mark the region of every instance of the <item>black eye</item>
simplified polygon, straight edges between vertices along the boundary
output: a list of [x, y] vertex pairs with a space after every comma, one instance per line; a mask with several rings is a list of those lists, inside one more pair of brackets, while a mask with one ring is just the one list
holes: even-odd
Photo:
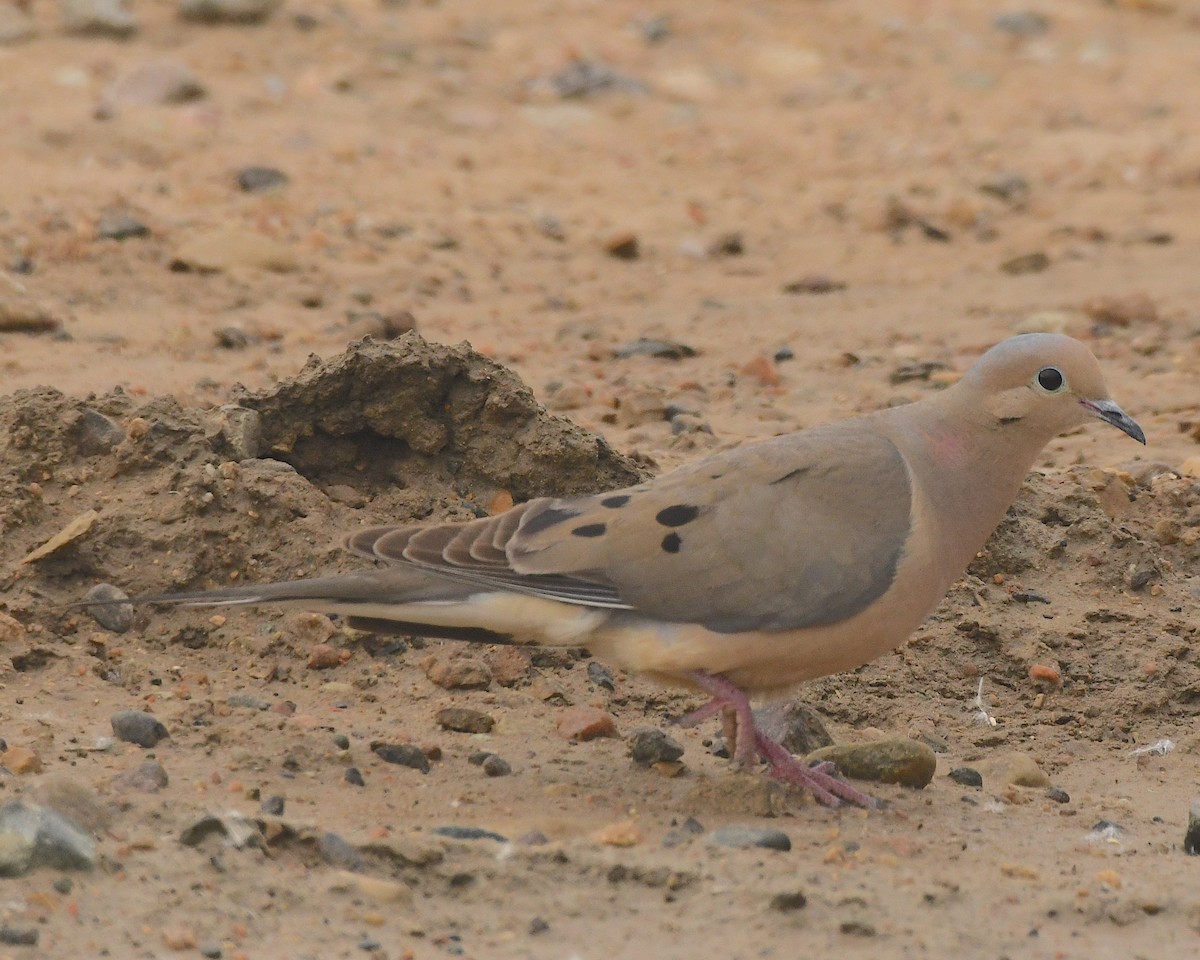
[[1055, 392], [1062, 388], [1065, 382], [1065, 379], [1061, 371], [1054, 367], [1045, 367], [1040, 370], [1037, 375], [1037, 383], [1043, 389], [1049, 392]]

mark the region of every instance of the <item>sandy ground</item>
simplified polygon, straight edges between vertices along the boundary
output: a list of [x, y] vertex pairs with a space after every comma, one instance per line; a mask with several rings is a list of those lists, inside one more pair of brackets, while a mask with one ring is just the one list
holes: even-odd
[[[547, 3], [289, 3], [256, 25], [186, 23], [167, 2], [137, 6], [138, 34], [125, 40], [66, 35], [54, 5], [33, 3], [34, 37], [0, 48], [0, 330], [0, 354], [4, 457], [0, 495], [0, 612], [7, 613], [0, 734], [45, 768], [0, 780], [7, 795], [63, 796], [92, 811], [104, 862], [89, 874], [45, 869], [5, 881], [4, 924], [39, 931], [38, 945], [0, 947], [15, 956], [437, 957], [768, 956], [1174, 958], [1200, 953], [1200, 898], [1183, 839], [1198, 772], [1197, 503], [1200, 338], [1200, 105], [1194, 83], [1200, 4], [1065, 2], [1003, 9], [979, 2]], [[620, 732], [664, 723], [697, 701], [619, 672], [610, 692], [573, 656], [524, 663], [512, 684], [446, 691], [429, 680], [429, 660], [461, 655], [453, 645], [381, 649], [326, 625], [262, 614], [148, 611], [123, 635], [57, 607], [104, 579], [131, 592], [344, 567], [332, 547], [340, 530], [414, 513], [460, 516], [503, 495], [505, 478], [396, 492], [313, 469], [281, 482], [260, 465], [235, 472], [205, 426], [241, 384], [256, 392], [296, 376], [310, 354], [331, 359], [367, 333], [382, 337], [411, 322], [429, 342], [471, 345], [517, 373], [541, 401], [654, 471], [738, 443], [916, 397], [951, 378], [985, 347], [1018, 329], [1061, 329], [1085, 338], [1103, 362], [1113, 394], [1147, 431], [1147, 449], [1098, 426], [1055, 441], [1005, 528], [910, 646], [856, 672], [803, 689], [839, 741], [886, 735], [922, 737], [939, 748], [938, 775], [924, 791], [875, 785], [887, 812], [830, 811], [735, 776], [705, 746], [715, 730], [671, 731], [686, 747], [679, 777], [634, 767], [619, 737], [570, 744], [555, 729], [568, 703], [609, 710]], [[172, 735], [152, 750], [171, 782], [151, 793], [119, 779], [148, 759], [140, 746], [99, 743], [121, 709], [151, 709]], [[261, 847], [179, 843], [182, 831], [208, 813], [259, 815], [259, 796], [286, 798]], [[1013, 751], [1029, 755], [1069, 800], [991, 780], [969, 789], [945, 775]], [[176, 431], [100, 453], [80, 450], [73, 432], [85, 407], [139, 435], [136, 418]], [[715, 848], [705, 838], [730, 823], [783, 829], [791, 852]], [[133, 103], [163, 93], [141, 70], [189, 68], [204, 94], [181, 103]], [[428, 774], [383, 763], [369, 748], [377, 739], [441, 749]], [[96, 508], [96, 529], [45, 562], [19, 562], [74, 517]], [[434, 715], [448, 705], [474, 707], [496, 720], [491, 733], [447, 732]], [[623, 352], [640, 337], [680, 342], [696, 353], [676, 360]], [[275, 167], [288, 181], [267, 192], [242, 189], [240, 172]], [[512, 776], [488, 778], [467, 758], [486, 749], [509, 761]], [[448, 839], [434, 828], [480, 826], [510, 841]], [[342, 654], [327, 671], [305, 667], [318, 640]], [[105, 239], [118, 214], [145, 225], [144, 235]], [[897, 383], [896, 371], [926, 361], [945, 366]], [[365, 847], [340, 861], [323, 834]], [[1176, 748], [1162, 757], [1132, 752], [1168, 737]], [[588, 480], [546, 471], [545, 490]], [[1062, 688], [1030, 677], [1036, 665], [1059, 672]], [[991, 727], [972, 703], [980, 677]], [[247, 693], [268, 709], [228, 704]]]

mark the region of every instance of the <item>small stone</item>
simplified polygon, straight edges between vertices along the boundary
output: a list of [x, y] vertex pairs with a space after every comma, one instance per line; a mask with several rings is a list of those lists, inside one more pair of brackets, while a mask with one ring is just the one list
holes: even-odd
[[364, 858], [355, 847], [339, 836], [331, 832], [327, 832], [317, 837], [317, 850], [322, 860], [329, 865], [354, 872], [362, 870], [366, 863]]
[[11, 746], [0, 753], [0, 765], [14, 775], [36, 774], [41, 772], [44, 768], [43, 762], [37, 752], [27, 747]]
[[1045, 792], [1045, 796], [1053, 802], [1061, 804], [1066, 804], [1070, 802], [1070, 795], [1063, 789], [1055, 787], [1048, 787]]
[[121, 211], [105, 214], [99, 221], [96, 228], [96, 236], [100, 239], [109, 239], [117, 241], [148, 236], [150, 231], [146, 224], [128, 212]]
[[832, 761], [842, 775], [871, 782], [892, 783], [922, 789], [931, 781], [936, 770], [936, 755], [928, 745], [908, 738], [895, 738], [855, 744], [836, 745], [819, 749], [806, 755], [805, 762]]
[[791, 842], [789, 836], [781, 830], [734, 825], [714, 829], [705, 839], [706, 843], [713, 846], [721, 846], [739, 849], [762, 848], [786, 852], [791, 850]]
[[1156, 305], [1150, 297], [1142, 293], [1138, 293], [1122, 296], [1098, 296], [1085, 301], [1081, 306], [1082, 310], [1094, 323], [1125, 328], [1135, 324], [1151, 324], [1157, 322], [1159, 317]]
[[132, 626], [134, 618], [134, 609], [126, 593], [113, 585], [102, 583], [94, 586], [84, 595], [84, 602], [88, 612], [98, 624], [106, 629], [118, 634], [126, 633]]
[[540, 917], [534, 917], [530, 922], [528, 929], [529, 935], [536, 935], [547, 931], [551, 928], [546, 921]]
[[62, 319], [42, 304], [26, 296], [0, 292], [0, 332], [48, 333], [60, 330], [63, 324]]
[[995, 15], [992, 20], [992, 26], [996, 29], [1014, 36], [1024, 38], [1039, 36], [1048, 31], [1050, 24], [1046, 17], [1039, 13], [1027, 11], [1002, 12]]
[[355, 767], [348, 767], [345, 772], [344, 777], [345, 782], [351, 785], [365, 787], [365, 780], [360, 770]]
[[252, 336], [239, 326], [230, 325], [216, 329], [213, 334], [218, 347], [231, 350], [238, 350], [247, 348], [252, 341]]
[[265, 699], [246, 693], [237, 693], [229, 696], [226, 701], [227, 705], [237, 708], [241, 708], [259, 711], [267, 711], [270, 707], [270, 703]]
[[156, 761], [147, 761], [132, 770], [126, 771], [114, 778], [113, 785], [119, 789], [133, 790], [152, 794], [157, 792], [169, 785], [169, 776], [164, 767]]
[[257, 23], [267, 18], [278, 5], [278, 0], [180, 0], [178, 8], [180, 16], [184, 19], [211, 24], [220, 23]]
[[1030, 755], [1021, 752], [1011, 751], [997, 754], [979, 762], [978, 768], [989, 788], [994, 790], [1000, 787], [1011, 786], [1042, 788], [1049, 786], [1049, 779]]
[[494, 777], [507, 776], [512, 773], [512, 769], [509, 763], [498, 756], [494, 754], [490, 754], [482, 761], [481, 768], [488, 777]]
[[807, 904], [807, 899], [804, 893], [800, 891], [789, 891], [779, 893], [773, 896], [769, 904], [770, 909], [780, 912], [792, 912], [804, 908]]
[[657, 359], [678, 360], [696, 356], [699, 352], [694, 348], [681, 342], [670, 340], [645, 338], [643, 337], [615, 350], [613, 355], [621, 359], [637, 356], [649, 356]]
[[644, 92], [646, 88], [641, 82], [619, 73], [608, 65], [598, 61], [581, 58], [576, 58], [548, 79], [552, 88], [562, 99], [583, 99], [611, 91]]
[[435, 719], [439, 726], [451, 731], [476, 734], [491, 732], [495, 722], [493, 717], [480, 711], [468, 708], [458, 707], [448, 707], [440, 710], [435, 714]]
[[640, 248], [637, 236], [630, 232], [624, 232], [613, 235], [604, 242], [605, 252], [612, 257], [624, 260], [637, 260], [640, 255]]
[[9, 945], [36, 946], [39, 940], [40, 931], [35, 927], [18, 927], [5, 924], [0, 927], [0, 944]]
[[309, 656], [306, 663], [306, 667], [311, 670], [321, 670], [334, 668], [339, 666], [343, 663], [341, 651], [331, 645], [323, 643], [313, 644], [310, 649]]
[[614, 737], [618, 736], [615, 720], [612, 715], [598, 708], [587, 706], [577, 706], [561, 711], [556, 721], [557, 733], [566, 740], [585, 741], [603, 737]]
[[1013, 275], [1020, 275], [1045, 271], [1050, 265], [1049, 257], [1043, 252], [1040, 251], [1013, 257], [1001, 263], [1000, 268], [1003, 272]]
[[647, 767], [660, 762], [672, 762], [677, 760], [685, 753], [682, 745], [662, 731], [655, 728], [639, 728], [631, 733], [627, 739], [631, 757], [636, 764]]
[[782, 292], [793, 295], [817, 295], [835, 292], [846, 289], [847, 283], [824, 274], [811, 274], [786, 283], [782, 286]]
[[238, 187], [245, 192], [268, 192], [280, 189], [288, 184], [289, 179], [285, 173], [277, 168], [262, 166], [249, 166], [238, 172], [237, 179]]
[[1004, 173], [980, 184], [980, 191], [1003, 201], [1018, 209], [1022, 209], [1028, 205], [1031, 192], [1031, 186], [1028, 178], [1016, 173]]
[[586, 670], [588, 678], [592, 683], [601, 688], [610, 691], [615, 691], [615, 684], [613, 676], [611, 672], [607, 667], [595, 660], [590, 660], [587, 665]]
[[488, 839], [504, 843], [508, 843], [508, 838], [498, 833], [477, 827], [452, 825], [433, 828], [431, 832], [436, 835], [459, 840], [469, 840]]
[[760, 385], [767, 387], [778, 386], [781, 381], [781, 376], [773, 360], [767, 356], [761, 354], [756, 356], [739, 368], [738, 373], [743, 376], [757, 380]]
[[643, 833], [634, 821], [627, 820], [607, 825], [596, 831], [593, 835], [593, 841], [603, 845], [621, 847], [630, 847], [642, 843], [644, 839]]
[[177, 105], [203, 98], [206, 90], [189, 66], [179, 61], [171, 60], [156, 60], [142, 63], [121, 75], [108, 87], [103, 96], [100, 108], [102, 112], [110, 112], [119, 107], [158, 106]]
[[98, 411], [86, 408], [82, 413], [78, 422], [78, 433], [77, 446], [80, 454], [85, 457], [101, 455], [108, 453], [125, 439], [125, 430], [118, 424]]
[[429, 759], [421, 749], [410, 744], [393, 744], [376, 742], [371, 745], [371, 750], [385, 762], [417, 769], [421, 772], [427, 774], [430, 769]]
[[279, 817], [283, 816], [285, 810], [286, 802], [284, 797], [279, 795], [272, 795], [263, 799], [260, 804], [260, 812], [265, 815], [270, 816]]
[[710, 257], [716, 258], [740, 256], [745, 253], [744, 239], [741, 232], [734, 231], [718, 236], [709, 246], [707, 252]]
[[0, 808], [0, 876], [21, 876], [33, 869], [43, 866], [59, 869], [91, 870], [98, 860], [98, 850], [94, 839], [78, 825], [53, 810], [24, 801], [15, 801]]
[[161, 935], [164, 945], [169, 949], [176, 951], [193, 950], [197, 944], [197, 938], [193, 929], [185, 925], [178, 925], [161, 929]]
[[791, 699], [772, 702], [754, 710], [753, 715], [760, 731], [795, 755], [803, 756], [817, 749], [832, 745], [833, 741], [817, 712], [799, 700]]
[[953, 781], [961, 785], [980, 789], [983, 785], [983, 778], [979, 771], [970, 767], [960, 767], [951, 770], [948, 775]]
[[64, 27], [69, 32], [82, 35], [97, 36], [128, 37], [137, 31], [137, 22], [123, 0], [60, 0], [59, 7]]
[[437, 686], [447, 689], [481, 689], [489, 686], [492, 678], [491, 671], [483, 660], [472, 656], [462, 655], [440, 656], [432, 656], [423, 664], [428, 679]]
[[127, 710], [113, 714], [110, 720], [114, 735], [119, 740], [136, 744], [145, 748], [151, 748], [169, 735], [166, 727], [154, 716], [143, 711]]
[[500, 646], [487, 652], [484, 659], [496, 683], [505, 687], [512, 687], [529, 676], [532, 666], [530, 653], [515, 646]]
[[212, 942], [206, 942], [199, 945], [198, 949], [201, 955], [208, 960], [221, 960], [223, 953], [222, 945]]
[[332, 739], [335, 746], [340, 750], [348, 750], [350, 747], [350, 740], [346, 735], [338, 733], [340, 734], [334, 734]]

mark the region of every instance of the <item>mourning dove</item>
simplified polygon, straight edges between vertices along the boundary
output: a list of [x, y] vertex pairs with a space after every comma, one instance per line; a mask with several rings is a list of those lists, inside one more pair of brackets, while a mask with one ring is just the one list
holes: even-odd
[[465, 523], [371, 527], [347, 535], [345, 548], [385, 566], [349, 575], [168, 596], [171, 601], [210, 604], [271, 604], [337, 614], [364, 630], [484, 642], [584, 647], [600, 658], [668, 683], [698, 688], [712, 699], [680, 721], [690, 725], [722, 711], [736, 720], [734, 759], [742, 766], [762, 757], [777, 778], [801, 785], [826, 804], [873, 802], [823, 767], [809, 768], [756, 728], [747, 693], [767, 693], [866, 663], [903, 642], [938, 604], [1002, 518], [1039, 453], [1051, 438], [1098, 418], [1145, 444], [1143, 430], [1109, 398], [1097, 361], [1083, 344], [1061, 334], [1031, 334], [1010, 338], [986, 352], [957, 383], [922, 400], [718, 453], [638, 485], [594, 496], [534, 499], [497, 515]]

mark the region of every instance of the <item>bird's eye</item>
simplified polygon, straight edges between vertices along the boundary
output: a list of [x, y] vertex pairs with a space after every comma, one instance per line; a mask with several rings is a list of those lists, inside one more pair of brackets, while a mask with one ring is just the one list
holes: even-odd
[[1065, 377], [1060, 370], [1051, 366], [1041, 368], [1036, 377], [1036, 382], [1039, 387], [1047, 392], [1053, 393], [1058, 392], [1064, 388], [1066, 383]]

